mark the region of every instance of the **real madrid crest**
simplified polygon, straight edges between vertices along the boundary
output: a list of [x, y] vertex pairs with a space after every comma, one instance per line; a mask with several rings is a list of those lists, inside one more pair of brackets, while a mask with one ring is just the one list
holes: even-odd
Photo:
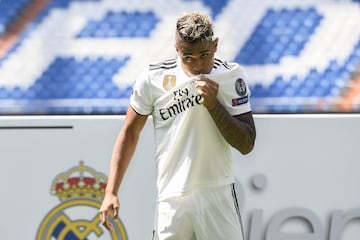
[[174, 87], [176, 86], [176, 76], [174, 75], [165, 75], [163, 79], [163, 88], [167, 91], [168, 91]]
[[40, 225], [37, 233], [36, 240], [47, 240], [52, 239], [56, 240], [75, 239], [85, 239], [128, 240], [127, 235], [124, 227], [120, 219], [114, 222], [113, 218], [109, 218], [114, 227], [113, 233], [105, 229], [100, 222], [98, 211], [100, 207], [102, 198], [103, 198], [107, 179], [104, 174], [97, 172], [93, 169], [84, 165], [83, 161], [80, 161], [80, 165], [72, 168], [67, 171], [56, 176], [51, 187], [51, 193], [59, 198], [61, 203], [52, 209], [45, 217]]
[[244, 80], [242, 78], [238, 78], [236, 81], [235, 86], [236, 92], [241, 96], [242, 96], [246, 95], [247, 91], [246, 85]]

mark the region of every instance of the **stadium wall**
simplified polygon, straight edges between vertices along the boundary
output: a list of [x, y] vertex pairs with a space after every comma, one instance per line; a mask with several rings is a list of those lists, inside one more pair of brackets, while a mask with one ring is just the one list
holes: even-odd
[[[98, 221], [98, 208], [100, 203], [102, 184], [106, 180], [112, 148], [118, 131], [124, 121], [123, 116], [39, 116], [17, 117], [0, 117], [0, 155], [1, 159], [0, 178], [2, 185], [0, 232], [2, 240], [25, 239], [127, 239], [136, 240], [151, 239], [155, 202], [155, 188], [154, 145], [151, 119], [146, 124], [133, 160], [130, 165], [120, 191], [121, 203], [120, 222], [115, 223], [117, 237], [106, 231]], [[255, 115], [258, 134], [255, 150], [246, 157], [234, 152], [234, 167], [240, 201], [246, 227], [247, 240], [310, 240], [355, 240], [360, 234], [360, 194], [358, 190], [360, 179], [358, 172], [360, 168], [359, 127], [360, 115]]]

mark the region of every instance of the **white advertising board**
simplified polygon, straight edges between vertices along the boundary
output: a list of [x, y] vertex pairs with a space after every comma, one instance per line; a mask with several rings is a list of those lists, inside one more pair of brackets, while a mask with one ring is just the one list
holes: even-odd
[[[123, 239], [140, 240], [151, 239], [155, 202], [155, 193], [154, 140], [151, 120], [147, 121], [134, 157], [130, 165], [119, 194], [121, 199], [120, 222], [116, 223], [116, 232], [112, 234], [105, 230], [98, 221], [98, 208], [100, 204], [101, 190], [106, 180], [112, 148], [117, 134], [123, 122], [123, 116], [44, 116], [12, 117], [0, 117], [0, 180], [2, 184], [1, 204], [2, 208], [0, 227], [1, 239], [7, 240], [30, 239]], [[360, 133], [360, 115], [254, 115], [258, 133], [255, 150], [245, 157], [234, 151], [234, 168], [246, 230], [247, 240], [358, 240], [360, 235], [360, 192], [358, 188], [360, 181], [360, 150], [358, 146]]]

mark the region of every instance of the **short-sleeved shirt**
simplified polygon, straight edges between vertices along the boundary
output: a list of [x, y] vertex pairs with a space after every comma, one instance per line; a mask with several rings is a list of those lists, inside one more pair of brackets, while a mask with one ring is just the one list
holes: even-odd
[[[130, 106], [140, 115], [152, 115], [155, 132], [157, 179], [158, 200], [172, 197], [185, 195], [199, 189], [226, 185], [234, 182], [232, 160], [230, 146], [220, 133], [208, 111], [202, 104], [202, 97], [197, 93], [193, 79], [184, 73], [179, 57], [152, 65], [142, 74], [137, 78], [133, 88], [133, 93], [130, 99]], [[235, 63], [229, 63], [216, 57], [212, 71], [206, 77], [219, 83], [218, 100], [232, 116], [243, 114], [251, 111], [250, 100], [250, 93], [242, 67]]]

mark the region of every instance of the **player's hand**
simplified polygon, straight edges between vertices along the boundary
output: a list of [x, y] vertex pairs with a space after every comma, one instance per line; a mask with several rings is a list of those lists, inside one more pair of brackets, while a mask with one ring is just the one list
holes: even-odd
[[100, 216], [100, 220], [103, 226], [105, 226], [108, 230], [112, 231], [114, 230], [114, 226], [113, 225], [109, 220], [109, 214], [112, 210], [114, 222], [118, 220], [119, 206], [119, 200], [117, 196], [111, 195], [105, 195], [101, 206], [99, 212]]
[[197, 78], [196, 78], [194, 82], [197, 89], [198, 94], [202, 96], [203, 100], [203, 104], [206, 108], [210, 110], [215, 108], [217, 103], [217, 96], [219, 87], [218, 83], [211, 80], [202, 75], [201, 75]]

